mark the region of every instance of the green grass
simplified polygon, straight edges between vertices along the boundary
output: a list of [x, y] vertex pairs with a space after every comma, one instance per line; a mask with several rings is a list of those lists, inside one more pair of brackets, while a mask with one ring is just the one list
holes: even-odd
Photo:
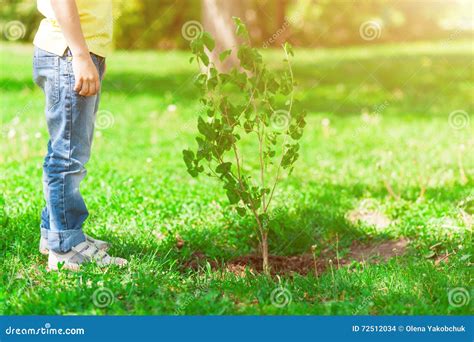
[[[448, 291], [459, 286], [472, 293], [472, 226], [460, 216], [461, 202], [474, 198], [473, 52], [471, 43], [448, 42], [359, 48], [296, 51], [295, 74], [299, 84], [299, 97], [309, 112], [307, 129], [303, 139], [301, 157], [292, 176], [284, 180], [276, 195], [275, 208], [278, 212], [270, 239], [271, 254], [291, 255], [309, 252], [312, 244], [335, 251], [338, 237], [341, 256], [354, 240], [369, 242], [405, 237], [411, 241], [406, 254], [380, 264], [358, 264], [324, 273], [320, 277], [295, 275], [270, 278], [249, 273], [244, 277], [206, 267], [196, 271], [184, 268], [183, 263], [193, 252], [200, 251], [211, 259], [223, 260], [257, 251], [252, 217], [241, 218], [229, 208], [224, 193], [213, 180], [192, 178], [187, 174], [180, 152], [193, 142], [199, 105], [191, 80], [195, 71], [188, 61], [187, 52], [117, 52], [110, 58], [100, 108], [113, 114], [114, 123], [110, 128], [97, 130], [88, 175], [81, 188], [91, 215], [84, 228], [89, 234], [112, 242], [111, 254], [123, 256], [131, 260], [128, 268], [100, 270], [91, 264], [79, 272], [46, 272], [46, 258], [38, 253], [39, 216], [42, 205], [41, 167], [47, 139], [41, 91], [31, 82], [31, 47], [16, 45], [1, 45], [0, 71], [2, 140], [0, 151], [0, 314], [317, 314], [330, 315], [375, 314], [472, 314], [472, 302], [459, 307], [448, 304]], [[381, 230], [348, 221], [347, 214], [367, 199], [392, 221], [391, 227]], [[448, 123], [449, 113], [459, 109], [471, 114], [471, 125], [457, 131]], [[111, 305], [101, 308], [93, 304], [93, 293], [100, 287], [109, 288], [115, 299]], [[281, 308], [271, 304], [271, 292], [280, 285], [291, 293], [292, 302]], [[397, 201], [388, 195], [384, 179], [389, 181], [401, 198]], [[282, 55], [276, 51], [264, 55], [274, 66]], [[424, 179], [428, 182], [424, 199], [417, 198]], [[435, 265], [434, 258], [450, 253], [446, 263]], [[176, 248], [177, 233], [185, 240], [183, 249]], [[321, 123], [330, 119], [329, 129], [325, 129]], [[177, 111], [166, 110], [170, 104], [176, 105]], [[430, 247], [436, 244], [435, 255], [431, 257]]]

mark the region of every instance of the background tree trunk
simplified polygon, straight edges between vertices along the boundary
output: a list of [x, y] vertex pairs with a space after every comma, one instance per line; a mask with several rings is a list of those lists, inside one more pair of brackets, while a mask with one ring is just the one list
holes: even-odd
[[244, 14], [243, 1], [235, 0], [202, 0], [202, 20], [204, 29], [214, 37], [216, 43], [216, 47], [213, 53], [209, 56], [211, 61], [216, 65], [219, 70], [227, 70], [233, 66], [238, 65], [238, 60], [235, 52], [223, 63], [220, 62], [218, 57], [221, 52], [235, 47], [237, 43], [237, 38], [235, 34], [235, 27], [232, 18], [234, 16], [243, 18]]
[[287, 20], [286, 15], [287, 8], [288, 2], [287, 0], [278, 0], [276, 3], [276, 10], [275, 8], [276, 16], [276, 32], [279, 30], [283, 30], [282, 34], [278, 35], [276, 43], [277, 47], [278, 46], [282, 45], [286, 40], [287, 37], [289, 33], [288, 30], [291, 28], [286, 26], [289, 24], [285, 21]]

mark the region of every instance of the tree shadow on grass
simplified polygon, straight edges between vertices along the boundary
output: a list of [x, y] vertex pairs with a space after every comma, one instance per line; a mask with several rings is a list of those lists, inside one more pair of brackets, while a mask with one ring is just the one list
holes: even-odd
[[[196, 73], [186, 72], [175, 73], [166, 75], [161, 75], [141, 73], [122, 73], [119, 71], [114, 71], [106, 74], [102, 88], [102, 92], [106, 94], [124, 96], [132, 98], [139, 96], [149, 96], [159, 98], [166, 96], [170, 96], [181, 101], [189, 101], [198, 99], [198, 92], [193, 82]], [[19, 77], [15, 78], [3, 76], [0, 80], [0, 90], [3, 92], [9, 92], [16, 93], [24, 91], [25, 89], [32, 90], [38, 89], [35, 85], [30, 77]]]
[[198, 100], [198, 92], [193, 82], [196, 73], [186, 72], [175, 73], [168, 75], [164, 75], [133, 73], [122, 73], [115, 71], [107, 75], [104, 82], [103, 91], [114, 95], [124, 95], [130, 97], [146, 95], [144, 96], [162, 97], [168, 94], [182, 101]]
[[41, 262], [43, 258], [39, 253], [38, 248], [40, 236], [40, 212], [35, 210], [29, 209], [14, 215], [5, 215], [0, 222], [0, 261], [6, 264], [13, 259], [17, 263], [19, 259], [21, 262], [30, 263], [34, 259]]
[[[367, 229], [351, 222], [347, 218], [347, 212], [353, 208], [354, 203], [364, 199], [364, 195], [369, 187], [361, 183], [350, 186], [335, 184], [319, 184], [308, 182], [310, 190], [301, 200], [294, 203], [291, 208], [285, 207], [277, 207], [271, 221], [272, 230], [269, 237], [271, 254], [277, 256], [307, 255], [311, 253], [311, 246], [316, 245], [317, 252], [322, 256], [347, 254], [353, 243], [376, 243], [390, 240], [395, 238], [389, 228], [385, 230]], [[152, 260], [169, 265], [187, 265], [190, 256], [196, 256], [205, 261], [212, 261], [216, 265], [222, 265], [229, 260], [258, 254], [258, 246], [252, 218], [247, 219], [233, 225], [219, 228], [211, 232], [201, 229], [194, 231], [190, 228], [183, 227], [182, 235], [185, 241], [183, 248], [178, 247], [173, 238], [162, 241], [155, 240], [154, 236], [150, 235], [150, 240], [143, 240], [143, 234], [136, 238], [128, 238], [123, 235], [117, 235], [105, 228], [96, 231], [98, 238], [112, 242], [111, 254], [130, 258], [134, 256], [146, 260]], [[2, 259], [6, 260], [19, 254], [36, 255], [40, 263], [41, 261], [37, 248], [39, 216], [36, 211], [31, 210], [13, 217], [7, 217], [2, 220], [3, 248]], [[427, 199], [436, 199], [438, 205], [455, 205], [469, 195], [468, 186], [456, 185], [450, 188], [429, 188], [426, 194]], [[387, 199], [386, 189], [382, 188], [371, 188], [372, 198], [381, 202]], [[240, 239], [235, 247], [228, 245], [229, 234]], [[427, 218], [417, 217], [423, 221]], [[408, 205], [415, 202], [407, 201]]]
[[[463, 55], [446, 56], [442, 55], [418, 56], [389, 56], [342, 60], [341, 62], [328, 61], [294, 64], [295, 78], [300, 86], [298, 93], [303, 108], [310, 112], [331, 113], [342, 116], [360, 115], [362, 108], [375, 108], [383, 103], [398, 115], [406, 113], [416, 113], [420, 115], [427, 115], [427, 105], [441, 98], [449, 98], [448, 106], [453, 107], [458, 101], [462, 108], [469, 100], [459, 88], [465, 82], [472, 82], [472, 75], [465, 73], [456, 76], [450, 71], [453, 66], [463, 70], [472, 63], [469, 56]], [[107, 75], [103, 90], [112, 94], [121, 94], [132, 97], [139, 95], [161, 97], [167, 94], [179, 101], [193, 101], [198, 99], [198, 91], [192, 82], [197, 72], [181, 71], [166, 75], [139, 73], [122, 73], [118, 70]], [[429, 60], [429, 67], [424, 67], [422, 59]]]
[[[361, 183], [351, 186], [328, 184], [314, 184], [315, 188], [300, 201], [305, 203], [295, 203], [291, 208], [283, 206], [274, 208], [270, 223], [271, 229], [269, 237], [270, 253], [274, 255], [284, 256], [299, 255], [311, 252], [311, 247], [316, 244], [316, 250], [330, 252], [338, 252], [346, 250], [353, 244], [378, 243], [394, 239], [403, 234], [399, 227], [376, 228], [350, 221], [347, 214], [360, 202], [367, 199], [364, 194], [370, 188], [371, 198], [380, 203], [385, 203], [392, 207], [397, 207], [396, 215], [401, 215], [402, 219], [410, 219], [402, 225], [406, 225], [422, 223], [428, 219], [425, 209], [433, 206], [429, 200], [436, 199], [437, 206], [441, 205], [454, 206], [469, 194], [468, 187], [457, 185], [450, 188], [429, 188], [425, 193], [426, 200], [420, 203], [416, 203], [416, 198], [396, 202], [389, 198], [386, 189], [382, 186], [378, 188], [369, 187]], [[250, 216], [249, 219], [231, 227], [222, 227], [223, 235], [213, 235], [218, 240], [210, 241], [206, 235], [206, 231], [194, 232], [195, 240], [201, 241], [197, 246], [191, 240], [185, 248], [190, 250], [189, 254], [197, 252], [210, 259], [222, 259], [226, 260], [241, 256], [247, 253], [258, 253], [258, 241], [253, 220]], [[237, 247], [217, 251], [216, 246], [225, 246], [229, 233], [230, 228], [242, 239]], [[425, 214], [421, 215], [411, 213], [415, 202]], [[411, 230], [404, 230], [410, 239], [419, 233], [418, 228]], [[418, 188], [404, 189], [409, 193], [418, 193]], [[392, 224], [397, 225], [399, 217], [390, 217]]]
[[[421, 54], [413, 56], [377, 56], [360, 58], [348, 58], [340, 60], [332, 60], [296, 62], [293, 67], [295, 78], [300, 86], [298, 93], [303, 107], [309, 112], [331, 113], [343, 116], [360, 115], [362, 108], [371, 108], [386, 103], [398, 114], [407, 113], [427, 114], [426, 106], [441, 98], [449, 99], [446, 105], [454, 108], [459, 103], [460, 108], [465, 108], [465, 103], [469, 103], [468, 94], [462, 90], [463, 84], [473, 81], [472, 75], [468, 72], [453, 74], [453, 68], [457, 68], [461, 71], [472, 65], [472, 56], [464, 54], [448, 55]], [[104, 80], [103, 91], [112, 95], [120, 95], [129, 97], [142, 96], [151, 96], [157, 98], [171, 96], [178, 101], [196, 101], [199, 93], [193, 83], [193, 79], [197, 72], [187, 71], [175, 71], [169, 74], [162, 74], [151, 72], [127, 72], [116, 69], [108, 72]], [[30, 75], [15, 77], [1, 77], [0, 84], [1, 91], [17, 92], [35, 88]], [[401, 96], [404, 98], [398, 100], [393, 97]], [[444, 115], [444, 111], [438, 111]]]
[[[447, 56], [443, 55], [418, 56], [382, 56], [360, 59], [348, 59], [340, 61], [318, 61], [307, 63], [295, 63], [294, 68], [295, 78], [300, 86], [299, 95], [302, 107], [309, 112], [326, 112], [344, 116], [359, 115], [362, 108], [370, 108], [388, 101], [392, 109], [397, 110], [397, 114], [419, 112], [420, 115], [426, 115], [426, 105], [441, 97], [449, 97], [451, 101], [467, 102], [456, 89], [464, 82], [472, 82], [472, 76], [467, 73], [455, 75], [449, 70], [455, 65], [462, 69], [471, 64], [470, 56], [462, 55]], [[181, 101], [192, 101], [198, 99], [198, 92], [193, 83], [195, 72], [183, 71], [166, 75], [139, 73], [124, 73], [116, 70], [107, 74], [103, 90], [112, 94], [121, 94], [129, 96], [144, 95], [159, 97], [169, 94]], [[396, 92], [402, 92], [403, 99], [397, 100], [393, 98]], [[430, 67], [423, 67], [422, 58], [429, 59]], [[457, 92], [457, 97], [450, 96]]]
[[[455, 103], [445, 103], [451, 107], [458, 105], [465, 109], [465, 104], [470, 102], [467, 93], [463, 92], [463, 83], [472, 82], [473, 78], [466, 68], [472, 64], [472, 56], [467, 54], [447, 55], [422, 54], [410, 56], [398, 56], [394, 52], [394, 56], [381, 56], [336, 60], [327, 60], [311, 63], [297, 63], [293, 66], [295, 78], [300, 86], [299, 90], [302, 106], [310, 112], [330, 113], [341, 116], [360, 115], [363, 108], [370, 109], [379, 108], [383, 104], [391, 110], [396, 110], [397, 116], [406, 113], [428, 116], [428, 106], [443, 98]], [[457, 74], [452, 73], [453, 68], [467, 72]], [[439, 110], [440, 115], [445, 115], [444, 111]], [[388, 111], [383, 111], [386, 116]]]

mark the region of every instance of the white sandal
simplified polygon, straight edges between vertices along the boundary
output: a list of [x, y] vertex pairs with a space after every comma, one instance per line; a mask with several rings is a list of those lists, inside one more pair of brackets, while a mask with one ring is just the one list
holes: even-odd
[[[108, 242], [96, 239], [91, 237], [86, 234], [85, 233], [86, 239], [86, 241], [95, 245], [99, 250], [103, 250], [106, 251], [110, 248], [110, 244]], [[48, 255], [49, 253], [48, 241], [45, 237], [41, 236], [39, 246], [39, 252], [44, 255]]]
[[70, 270], [77, 271], [83, 263], [90, 262], [95, 262], [98, 266], [103, 267], [111, 265], [117, 265], [121, 267], [125, 266], [128, 263], [126, 259], [111, 256], [106, 252], [97, 248], [95, 244], [85, 241], [72, 248], [68, 253], [58, 253], [51, 251], [49, 252], [48, 265], [48, 270], [58, 270], [58, 264], [62, 264], [61, 268]]

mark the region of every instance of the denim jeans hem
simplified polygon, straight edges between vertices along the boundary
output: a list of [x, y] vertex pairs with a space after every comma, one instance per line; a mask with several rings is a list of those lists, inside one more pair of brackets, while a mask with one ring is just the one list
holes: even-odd
[[40, 227], [41, 229], [41, 237], [44, 238], [48, 239], [48, 235], [49, 229], [48, 229], [44, 227]]
[[72, 248], [76, 246], [82, 242], [86, 241], [86, 238], [81, 228], [76, 230], [54, 231], [48, 230], [48, 246], [50, 250], [59, 253], [64, 253], [69, 252]]

